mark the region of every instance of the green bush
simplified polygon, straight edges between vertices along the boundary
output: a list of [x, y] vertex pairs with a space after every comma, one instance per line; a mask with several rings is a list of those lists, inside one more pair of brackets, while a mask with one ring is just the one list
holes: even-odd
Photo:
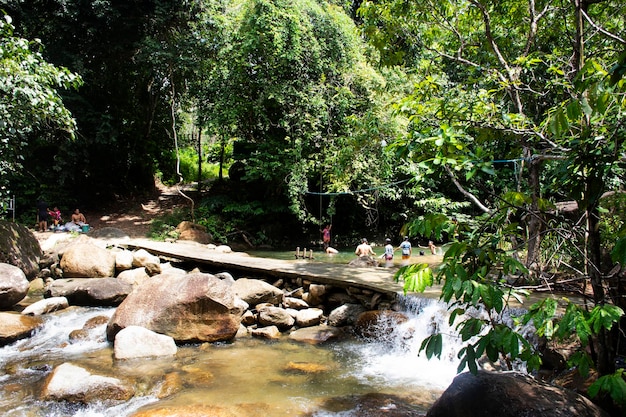
[[[182, 181], [185, 183], [190, 183], [198, 180], [198, 155], [195, 149], [191, 147], [186, 147], [179, 150], [180, 162], [180, 173], [182, 176]], [[207, 162], [204, 157], [201, 165], [202, 173], [201, 180], [205, 181], [219, 178], [219, 160], [217, 163]], [[169, 174], [162, 171], [156, 174], [160, 180], [167, 184], [178, 183], [180, 179], [176, 175], [175, 170], [172, 170]], [[228, 169], [228, 164], [225, 163], [223, 170], [223, 175], [227, 177]], [[173, 164], [176, 160], [176, 156], [173, 152]]]

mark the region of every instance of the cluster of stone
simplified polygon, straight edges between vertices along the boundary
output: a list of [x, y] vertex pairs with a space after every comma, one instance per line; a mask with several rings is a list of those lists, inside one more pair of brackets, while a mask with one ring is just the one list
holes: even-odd
[[[271, 283], [261, 279], [243, 278], [235, 279], [228, 273], [211, 274], [180, 269], [143, 250], [131, 251], [122, 247], [103, 245], [86, 236], [80, 236], [70, 244], [43, 256], [31, 233], [21, 226], [0, 224], [0, 311], [0, 338], [0, 346], [28, 337], [44, 322], [43, 315], [74, 305], [117, 307], [112, 317], [95, 317], [68, 335], [69, 343], [91, 337], [90, 332], [106, 325], [106, 339], [113, 343], [114, 359], [120, 361], [176, 355], [179, 344], [228, 341], [243, 337], [275, 338], [284, 337], [307, 343], [321, 343], [353, 332], [363, 338], [375, 337], [376, 323], [383, 321], [399, 324], [407, 319], [402, 313], [394, 311], [393, 300], [380, 293], [351, 287], [343, 288], [319, 284], [299, 278], [278, 280]], [[427, 416], [470, 417], [489, 415], [518, 416], [602, 416], [609, 415], [579, 394], [536, 381], [526, 375], [480, 372], [477, 377], [461, 374], [429, 411]], [[40, 396], [42, 400], [81, 403], [128, 400], [136, 394], [134, 383], [108, 375], [100, 375], [91, 370], [66, 362], [54, 368], [44, 382]], [[260, 415], [258, 408], [251, 414], [214, 407], [181, 405], [173, 408], [167, 406], [138, 411], [133, 417], [145, 417], [163, 415]], [[157, 397], [164, 398], [181, 391], [182, 383], [178, 374], [172, 373], [165, 376]], [[291, 363], [294, 370], [310, 372], [323, 371], [318, 364]], [[43, 294], [44, 298], [35, 302], [23, 301], [28, 294]], [[38, 277], [31, 266], [40, 260], [40, 271]], [[231, 248], [217, 246], [216, 251], [227, 254]], [[397, 415], [413, 415], [399, 409]]]
[[[90, 330], [106, 322], [106, 339], [112, 343], [115, 361], [175, 355], [180, 344], [222, 342], [244, 337], [254, 337], [272, 339], [283, 337], [306, 343], [321, 343], [349, 334], [366, 310], [390, 309], [394, 300], [375, 292], [354, 287], [343, 288], [319, 284], [300, 278], [271, 281], [244, 277], [236, 279], [228, 272], [212, 274], [181, 269], [142, 249], [130, 250], [121, 245], [82, 235], [49, 249], [40, 257], [40, 274], [30, 281], [18, 266], [0, 264], [0, 308], [14, 310], [0, 313], [0, 345], [30, 336], [44, 322], [43, 315], [73, 306], [116, 306], [113, 317], [98, 317], [68, 335], [69, 344], [89, 337]], [[78, 402], [84, 403], [106, 400], [126, 400], [135, 394], [132, 383], [110, 376], [97, 374], [71, 363], [66, 363], [52, 370], [44, 385], [41, 395], [42, 400]], [[226, 257], [232, 251], [227, 247], [211, 247]], [[361, 321], [369, 325], [370, 319]]]

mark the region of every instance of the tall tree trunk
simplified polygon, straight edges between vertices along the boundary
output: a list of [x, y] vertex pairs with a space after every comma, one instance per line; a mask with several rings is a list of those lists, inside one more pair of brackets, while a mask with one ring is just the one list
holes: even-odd
[[[586, 211], [588, 236], [587, 243], [587, 264], [595, 305], [603, 305], [605, 302], [605, 293], [603, 283], [603, 277], [601, 259], [601, 247], [598, 202], [589, 206]], [[608, 375], [615, 372], [616, 342], [616, 337], [615, 333], [601, 328], [598, 333], [594, 349], [597, 357], [595, 359], [597, 369], [600, 375]]]
[[528, 181], [531, 197], [530, 217], [527, 223], [528, 232], [527, 251], [526, 266], [530, 269], [535, 269], [541, 265], [538, 265], [540, 259], [541, 241], [542, 233], [544, 225], [543, 214], [539, 207], [539, 202], [541, 195], [540, 177], [543, 164], [541, 160], [532, 160], [529, 164], [528, 171], [529, 176]]

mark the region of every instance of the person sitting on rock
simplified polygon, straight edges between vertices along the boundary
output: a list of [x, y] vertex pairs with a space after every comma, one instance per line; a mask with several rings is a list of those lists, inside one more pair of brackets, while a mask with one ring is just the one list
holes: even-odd
[[54, 209], [49, 211], [49, 217], [53, 223], [55, 229], [57, 228], [62, 221], [62, 218], [60, 210], [55, 205]]
[[84, 226], [87, 222], [85, 216], [80, 212], [78, 208], [77, 207], [71, 217], [71, 222], [79, 226]]

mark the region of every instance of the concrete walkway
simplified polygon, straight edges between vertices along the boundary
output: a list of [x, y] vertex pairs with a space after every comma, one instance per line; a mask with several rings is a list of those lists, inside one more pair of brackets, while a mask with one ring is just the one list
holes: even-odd
[[[315, 262], [304, 260], [282, 260], [252, 257], [244, 253], [220, 253], [203, 245], [192, 242], [178, 242], [174, 243], [158, 242], [145, 239], [133, 239], [126, 245], [137, 249], [142, 248], [153, 254], [189, 262], [207, 265], [213, 270], [228, 271], [281, 278], [304, 278], [316, 283], [331, 284], [340, 287], [356, 287], [386, 294], [403, 294], [403, 282], [394, 282], [393, 276], [397, 268], [362, 268], [341, 264]], [[421, 296], [434, 297], [439, 297], [439, 289], [433, 287]]]

